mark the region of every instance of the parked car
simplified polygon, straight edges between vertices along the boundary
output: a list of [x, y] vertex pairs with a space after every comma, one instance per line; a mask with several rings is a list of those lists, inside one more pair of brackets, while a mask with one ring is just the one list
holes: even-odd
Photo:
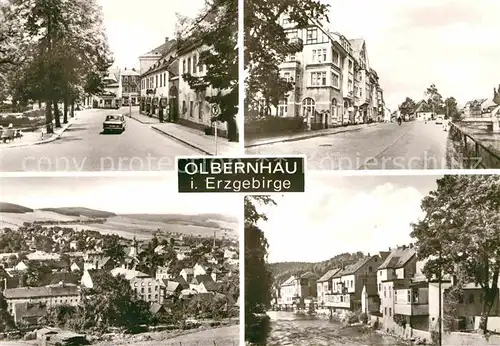
[[438, 116], [436, 119], [435, 123], [441, 125], [443, 124], [443, 117]]
[[126, 128], [126, 122], [125, 117], [121, 114], [111, 114], [106, 116], [105, 120], [103, 123], [103, 131], [104, 133], [116, 131], [122, 133]]

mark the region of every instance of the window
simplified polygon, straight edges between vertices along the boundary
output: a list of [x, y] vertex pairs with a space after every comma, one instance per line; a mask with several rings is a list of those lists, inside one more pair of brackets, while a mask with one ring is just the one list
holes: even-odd
[[317, 50], [312, 50], [312, 61], [318, 63], [320, 63], [326, 61], [326, 53], [327, 55], [326, 49], [319, 49]]
[[315, 101], [311, 98], [305, 98], [302, 103], [303, 107], [303, 116], [305, 117], [309, 117], [314, 115], [315, 113]]
[[[331, 108], [332, 119], [337, 119], [338, 115], [338, 110], [337, 101], [336, 99], [332, 99], [332, 103]], [[372, 271], [372, 267], [369, 267], [369, 271], [371, 272]]]
[[474, 302], [474, 294], [472, 293], [469, 294], [469, 298], [468, 302], [469, 304], [473, 304]]
[[285, 72], [283, 76], [284, 79], [288, 82], [293, 82], [293, 80], [291, 76], [291, 73], [289, 72]]
[[202, 110], [203, 103], [202, 102], [204, 101], [199, 101], [198, 104], [198, 114], [200, 121], [203, 117]]
[[354, 285], [354, 281], [352, 279], [350, 282], [350, 286], [352, 289]]
[[294, 53], [293, 55], [289, 55], [287, 58], [288, 61], [295, 61], [296, 59], [296, 57]]
[[387, 315], [387, 307], [385, 307], [384, 310], [384, 315]]
[[384, 298], [387, 298], [387, 287], [384, 286]]
[[186, 102], [187, 101], [183, 100], [182, 105], [182, 113], [185, 114], [187, 110], [186, 109]]
[[392, 308], [389, 307], [389, 316], [392, 316]]
[[144, 293], [145, 292], [144, 288], [141, 288], [141, 293]]
[[189, 111], [190, 113], [190, 117], [193, 117], [193, 112], [194, 102], [192, 101], [190, 101], [190, 107]]
[[148, 294], [147, 298], [148, 296], [148, 300], [151, 300], [151, 294]]
[[157, 88], [159, 84], [158, 81], [158, 75], [156, 75], [155, 78], [155, 88]]
[[310, 76], [311, 76], [310, 86], [326, 86], [326, 72], [311, 72]]
[[188, 58], [187, 61], [187, 73], [191, 74], [191, 58]]
[[[332, 73], [332, 86], [336, 88], [340, 88], [340, 80], [339, 75], [333, 72]], [[372, 270], [371, 266], [369, 269], [370, 273]]]
[[379, 291], [383, 290], [382, 289], [380, 282], [379, 285]]
[[193, 73], [196, 73], [197, 60], [197, 56], [195, 54], [193, 57], [193, 69], [192, 67]]
[[348, 68], [349, 72], [351, 72], [352, 74], [353, 68], [353, 64], [352, 60], [349, 60], [348, 64]]
[[392, 298], [392, 287], [389, 287], [389, 292], [388, 290], [389, 294], [389, 298]]
[[286, 32], [287, 38], [291, 39], [299, 37], [298, 36], [298, 30], [296, 29], [291, 29], [293, 30], [289, 30]]
[[313, 44], [318, 43], [318, 29], [316, 28], [308, 28], [307, 30], [306, 43], [309, 44]]
[[285, 99], [280, 101], [279, 100], [278, 109], [278, 116], [282, 117], [286, 117], [287, 115], [287, 100]]
[[411, 290], [408, 290], [407, 295], [407, 297], [408, 303], [412, 303], [411, 298]]
[[289, 17], [285, 15], [284, 17], [283, 15], [283, 22], [282, 20], [283, 25], [286, 25], [291, 23], [289, 18], [287, 18]]
[[333, 50], [332, 51], [332, 60], [333, 64], [336, 64], [334, 65], [339, 66], [340, 64], [340, 57], [337, 51]]
[[159, 82], [159, 87], [162, 87], [163, 85], [163, 80], [162, 75], [160, 75]]
[[186, 60], [184, 59], [182, 64], [183, 68], [183, 73], [186, 73]]

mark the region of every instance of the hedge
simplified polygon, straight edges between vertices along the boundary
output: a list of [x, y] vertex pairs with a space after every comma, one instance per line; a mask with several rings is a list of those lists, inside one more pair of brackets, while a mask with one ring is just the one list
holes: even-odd
[[304, 117], [273, 117], [275, 116], [254, 120], [249, 120], [245, 122], [245, 135], [250, 135], [269, 134], [289, 132], [297, 132], [305, 130]]

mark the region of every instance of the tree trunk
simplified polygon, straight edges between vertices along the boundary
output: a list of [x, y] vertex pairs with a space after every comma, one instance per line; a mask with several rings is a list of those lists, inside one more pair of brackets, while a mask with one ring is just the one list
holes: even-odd
[[74, 117], [75, 115], [75, 102], [76, 101], [72, 100], [71, 105], [71, 112], [70, 110], [71, 117]]
[[60, 114], [58, 106], [58, 102], [55, 100], [53, 100], [54, 114], [55, 122], [55, 126], [56, 128], [60, 128], [61, 126], [60, 118]]
[[38, 100], [38, 106], [40, 110], [42, 108], [42, 104], [41, 100]]
[[227, 122], [228, 136], [228, 140], [231, 142], [239, 142], [239, 138], [238, 131], [237, 123], [235, 117], [233, 116], [234, 117], [230, 117]]
[[48, 134], [54, 133], [53, 132], [53, 123], [52, 105], [50, 100], [47, 100], [46, 103], [46, 108], [45, 112], [46, 116], [46, 129]]
[[68, 123], [68, 100], [66, 97], [64, 100], [64, 110], [63, 123], [66, 124]]

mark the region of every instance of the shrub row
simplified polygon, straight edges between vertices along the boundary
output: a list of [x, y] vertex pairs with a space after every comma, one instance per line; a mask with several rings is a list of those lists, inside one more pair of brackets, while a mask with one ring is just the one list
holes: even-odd
[[284, 133], [289, 132], [296, 132], [303, 131], [305, 128], [304, 119], [301, 117], [268, 117], [260, 119], [254, 120], [249, 120], [245, 122], [245, 134], [255, 135], [264, 134]]

